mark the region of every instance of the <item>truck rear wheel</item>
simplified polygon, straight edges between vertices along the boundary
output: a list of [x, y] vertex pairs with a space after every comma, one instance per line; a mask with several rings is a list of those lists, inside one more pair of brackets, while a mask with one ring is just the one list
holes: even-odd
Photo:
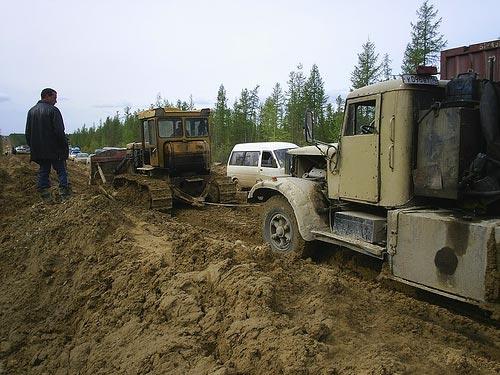
[[299, 231], [297, 221], [293, 209], [287, 200], [281, 196], [272, 196], [266, 203], [263, 219], [263, 232], [264, 240], [269, 243], [273, 251], [285, 254], [292, 254], [298, 257], [302, 257], [306, 255], [306, 242], [302, 238]]

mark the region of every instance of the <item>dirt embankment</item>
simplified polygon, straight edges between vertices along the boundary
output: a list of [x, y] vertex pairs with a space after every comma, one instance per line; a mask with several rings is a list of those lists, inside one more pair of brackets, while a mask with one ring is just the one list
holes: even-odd
[[494, 374], [500, 371], [500, 334], [495, 328], [381, 287], [377, 282], [359, 278], [338, 266], [317, 264], [307, 260], [293, 261], [277, 256], [261, 243], [257, 211], [210, 208], [199, 211], [178, 208], [175, 218], [109, 199], [87, 187], [83, 168], [70, 164], [70, 173], [77, 194], [67, 203], [47, 206], [39, 203], [34, 189], [35, 168], [19, 157], [0, 158], [0, 306], [0, 374], [380, 374]]

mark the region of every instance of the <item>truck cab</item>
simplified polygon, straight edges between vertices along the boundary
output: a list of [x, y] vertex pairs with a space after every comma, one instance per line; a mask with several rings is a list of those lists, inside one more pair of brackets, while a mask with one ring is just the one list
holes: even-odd
[[327, 176], [329, 199], [339, 199], [382, 207], [398, 207], [407, 203], [413, 197], [412, 184], [412, 174], [414, 153], [410, 151], [414, 148], [415, 134], [420, 111], [428, 109], [432, 103], [443, 101], [446, 82], [442, 81], [433, 86], [407, 85], [401, 80], [390, 80], [353, 91], [347, 96], [343, 126], [338, 151], [329, 163], [329, 170]]

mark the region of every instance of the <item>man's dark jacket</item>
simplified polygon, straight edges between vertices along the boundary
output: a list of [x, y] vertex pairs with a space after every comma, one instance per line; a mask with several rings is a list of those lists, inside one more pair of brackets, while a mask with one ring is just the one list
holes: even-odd
[[53, 105], [40, 100], [36, 105], [29, 110], [27, 117], [26, 128], [25, 132], [27, 143], [30, 147], [31, 151], [31, 160], [36, 161], [47, 159], [67, 160], [69, 151], [62, 116], [58, 108]]

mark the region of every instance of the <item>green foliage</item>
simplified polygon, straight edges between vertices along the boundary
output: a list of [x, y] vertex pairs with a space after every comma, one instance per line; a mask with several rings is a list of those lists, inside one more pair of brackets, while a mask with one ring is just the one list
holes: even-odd
[[[94, 123], [90, 128], [84, 124], [82, 128], [77, 129], [74, 133], [70, 135], [70, 143], [75, 146], [78, 145], [84, 151], [91, 153], [97, 149], [105, 146], [116, 147], [124, 147], [129, 143], [141, 141], [141, 133], [140, 122], [136, 115], [142, 110], [139, 109], [132, 113], [131, 108], [127, 106], [123, 109], [124, 114], [122, 115], [118, 112], [112, 117], [107, 117], [103, 123], [101, 119], [97, 127]], [[176, 105], [165, 99], [158, 92], [155, 102], [150, 104], [148, 108], [169, 107], [176, 107], [182, 110], [189, 110], [194, 108], [193, 98], [190, 96], [189, 101], [176, 100]]]
[[382, 57], [381, 70], [382, 80], [387, 80], [391, 79], [392, 75], [392, 70], [391, 65], [392, 61], [387, 53]]
[[355, 89], [360, 88], [375, 83], [379, 79], [382, 67], [378, 62], [379, 54], [376, 53], [375, 48], [375, 44], [368, 39], [367, 42], [362, 45], [362, 51], [358, 55], [358, 63], [351, 74], [351, 78], [352, 88]]
[[211, 122], [212, 145], [212, 158], [219, 161], [227, 159], [231, 150], [230, 130], [231, 120], [231, 110], [228, 108], [225, 87], [221, 84], [218, 91], [217, 100], [214, 111], [211, 112]]
[[[285, 91], [278, 82], [274, 85], [271, 95], [261, 102], [259, 96], [259, 86], [249, 89], [243, 89], [230, 108], [228, 104], [227, 93], [222, 83], [218, 90], [216, 103], [210, 114], [212, 155], [212, 161], [226, 162], [231, 150], [236, 143], [270, 141], [284, 141], [293, 142], [300, 145], [305, 143], [303, 132], [303, 122], [306, 108], [312, 109], [317, 118], [316, 137], [324, 141], [333, 141], [338, 140], [342, 123], [344, 102], [340, 94], [335, 101], [335, 105], [327, 102], [328, 98], [325, 93], [323, 80], [320, 75], [317, 65], [313, 65], [308, 78], [304, 74], [300, 63], [289, 75], [288, 86]], [[90, 127], [84, 126], [72, 134], [70, 138], [71, 144], [80, 146], [84, 151], [91, 152], [104, 146], [124, 146], [128, 143], [140, 141], [140, 122], [137, 117], [137, 112], [132, 113], [130, 107], [125, 107], [123, 116], [118, 113]], [[174, 105], [158, 93], [155, 102], [150, 104], [149, 108], [170, 107]], [[191, 96], [188, 102], [178, 100], [174, 106], [186, 111], [195, 107]]]
[[306, 109], [312, 110], [317, 116], [317, 124], [315, 138], [321, 140], [326, 141], [330, 139], [329, 127], [326, 121], [325, 123], [325, 110], [328, 98], [328, 97], [325, 93], [323, 80], [320, 75], [319, 70], [315, 63], [312, 67], [309, 77], [305, 83], [304, 88], [304, 100], [306, 104]]
[[273, 89], [271, 96], [267, 98], [261, 108], [260, 119], [260, 127], [259, 140], [273, 141], [286, 140], [288, 135], [284, 128], [283, 119], [284, 121], [284, 112], [285, 98], [279, 83], [276, 83]]
[[325, 116], [325, 122], [327, 126], [328, 131], [327, 136], [328, 141], [333, 142], [338, 142], [340, 138], [344, 115], [344, 111], [343, 107], [338, 106], [336, 111], [333, 106], [330, 102], [326, 107]]
[[307, 104], [305, 101], [305, 85], [306, 79], [302, 71], [302, 64], [297, 65], [297, 71], [293, 71], [289, 74], [286, 109], [285, 124], [285, 128], [290, 136], [291, 142], [298, 144], [304, 143], [303, 130], [303, 122]]
[[27, 144], [25, 134], [23, 133], [11, 133], [9, 136], [9, 141], [11, 145], [11, 147], [16, 147], [21, 145], [25, 145]]
[[428, 3], [428, 0], [425, 0], [416, 13], [418, 18], [415, 24], [411, 23], [411, 40], [407, 45], [405, 50], [402, 68], [403, 73], [415, 73], [417, 66], [433, 64], [437, 63], [439, 59], [439, 52], [445, 47], [447, 43], [443, 36], [438, 30], [442, 20], [441, 18], [437, 19], [438, 13], [438, 9], [435, 10], [433, 5]]
[[94, 125], [88, 128], [85, 124], [70, 136], [70, 143], [75, 146], [78, 145], [83, 151], [91, 153], [96, 149], [106, 146], [119, 147], [124, 147], [127, 143], [140, 141], [140, 123], [137, 117], [137, 112], [132, 114], [129, 106], [124, 109], [123, 121], [118, 112], [113, 118], [107, 117], [105, 121], [100, 123], [97, 127]]
[[339, 95], [335, 101], [335, 106], [331, 103], [326, 103], [328, 98], [324, 90], [324, 84], [317, 66], [314, 64], [308, 77], [303, 74], [301, 63], [289, 75], [288, 86], [285, 94], [280, 84], [276, 83], [270, 96], [260, 103], [258, 96], [258, 86], [252, 90], [243, 89], [231, 108], [228, 107], [226, 92], [222, 84], [219, 89], [216, 104], [212, 114], [212, 132], [213, 160], [222, 162], [226, 162], [232, 147], [237, 143], [267, 141], [286, 141], [304, 145], [303, 128], [304, 115], [307, 108], [311, 109], [317, 117], [316, 138], [326, 141], [333, 141], [338, 140], [343, 121], [344, 99]]

